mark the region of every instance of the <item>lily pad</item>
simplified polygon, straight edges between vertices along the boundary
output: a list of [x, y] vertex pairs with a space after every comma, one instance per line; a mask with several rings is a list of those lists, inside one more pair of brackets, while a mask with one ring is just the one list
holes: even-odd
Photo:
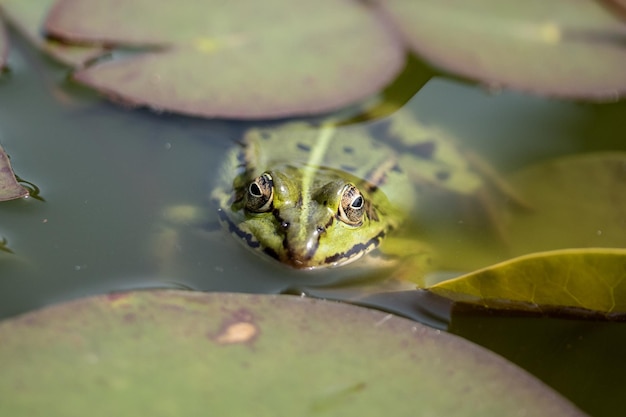
[[368, 416], [393, 415], [497, 416], [518, 414], [522, 409], [527, 416], [584, 416], [579, 410], [533, 377], [498, 356], [460, 338], [384, 313], [332, 302], [297, 297], [232, 294], [209, 294], [175, 291], [129, 293], [83, 299], [38, 311], [0, 323], [0, 392], [4, 393], [0, 408], [1, 415], [28, 416], [42, 412], [49, 416], [97, 416], [178, 415], [265, 416], [288, 415]]
[[28, 191], [18, 183], [14, 174], [8, 157], [1, 145], [0, 146], [0, 201], [4, 201], [8, 200], [17, 199], [28, 195]]
[[264, 118], [316, 113], [335, 109], [357, 101], [379, 90], [396, 76], [404, 62], [403, 48], [389, 29], [367, 6], [355, 1], [306, 1], [274, 0], [261, 2], [250, 0], [233, 2], [188, 0], [156, 3], [152, 0], [133, 0], [113, 3], [103, 0], [62, 0], [51, 10], [46, 28], [53, 36], [72, 42], [104, 42], [108, 44], [131, 46], [148, 46], [152, 49], [136, 56], [102, 62], [75, 73], [75, 79], [129, 104], [149, 106], [156, 109], [210, 117]]
[[438, 67], [477, 80], [490, 86], [506, 87], [555, 96], [604, 100], [612, 100], [626, 91], [626, 49], [623, 45], [626, 38], [626, 25], [599, 2], [587, 0], [535, 0], [519, 2], [503, 2], [496, 0], [456, 0], [443, 2], [431, 0], [419, 0], [411, 1], [389, 0], [379, 2], [382, 9], [399, 28], [404, 38], [413, 50]]
[[480, 304], [486, 307], [536, 311], [578, 309], [600, 313], [610, 318], [626, 319], [626, 249], [603, 249], [574, 249], [545, 252], [523, 256], [432, 286], [429, 290], [439, 295], [461, 302]]
[[56, 41], [47, 39], [42, 36], [42, 26], [46, 16], [47, 12], [53, 4], [55, 0], [31, 0], [27, 1], [19, 0], [0, 0], [0, 5], [6, 17], [35, 45], [61, 62], [75, 67], [79, 67], [103, 54], [107, 51], [99, 46], [91, 46], [69, 45]]

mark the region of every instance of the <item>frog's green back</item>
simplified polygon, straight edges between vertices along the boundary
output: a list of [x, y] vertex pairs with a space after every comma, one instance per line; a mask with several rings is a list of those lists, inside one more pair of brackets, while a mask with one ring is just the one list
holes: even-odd
[[[319, 161], [316, 161], [318, 166], [329, 168], [349, 174], [363, 184], [367, 183], [380, 188], [394, 206], [403, 212], [409, 211], [416, 203], [416, 191], [400, 163], [404, 159], [391, 144], [376, 139], [373, 135], [373, 130], [377, 129], [381, 122], [364, 124], [341, 126], [335, 128], [327, 148]], [[305, 165], [310, 163], [311, 155], [319, 144], [321, 126], [316, 126], [304, 122], [286, 124], [277, 128], [265, 129], [253, 129], [247, 132], [243, 142], [252, 144], [247, 159], [259, 162], [248, 175], [252, 178], [260, 174], [268, 166], [287, 163], [294, 165]]]

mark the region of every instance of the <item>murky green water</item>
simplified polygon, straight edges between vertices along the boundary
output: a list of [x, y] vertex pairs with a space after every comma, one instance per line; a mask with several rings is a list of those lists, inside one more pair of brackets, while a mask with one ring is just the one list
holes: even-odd
[[450, 328], [452, 332], [484, 346], [525, 368], [572, 400], [580, 407], [593, 416], [623, 416], [623, 393], [626, 386], [626, 375], [624, 371], [622, 356], [626, 345], [626, 327], [625, 323], [575, 320], [552, 318], [505, 317], [486, 313], [475, 314], [465, 310], [464, 314], [456, 315]]
[[[163, 211], [176, 204], [205, 205], [221, 158], [245, 126], [240, 124], [159, 114], [116, 106], [65, 79], [68, 71], [39, 55], [15, 37], [9, 63], [10, 73], [0, 76], [0, 141], [10, 155], [17, 174], [40, 187], [44, 202], [32, 198], [0, 204], [0, 236], [4, 236], [15, 255], [0, 254], [0, 319], [53, 303], [91, 294], [148, 287], [182, 287], [196, 290], [271, 293], [309, 289], [312, 294], [326, 294], [313, 288], [340, 279], [342, 271], [325, 274], [300, 274], [260, 260], [210, 221], [202, 229], [186, 227], [176, 240], [159, 240], [163, 235]], [[540, 160], [562, 155], [600, 149], [626, 150], [625, 131], [622, 120], [626, 104], [587, 105], [555, 101], [511, 93], [488, 95], [481, 89], [442, 79], [433, 79], [420, 92], [422, 122], [440, 124], [471, 142], [502, 171], [510, 171]], [[514, 335], [519, 321], [504, 321], [508, 332], [493, 332], [485, 338], [480, 331], [486, 324], [470, 322], [461, 333], [507, 355], [559, 387], [575, 401], [588, 392], [591, 399], [613, 394], [602, 386], [589, 386], [587, 391], [572, 391], [540, 373], [541, 363], [570, 349], [565, 342], [546, 348], [549, 352], [499, 342]], [[580, 322], [580, 326], [566, 326], [570, 336], [600, 341], [605, 335], [605, 326]], [[429, 318], [405, 300], [394, 305], [376, 303], [412, 317]], [[626, 380], [598, 366], [596, 378], [623, 390]], [[611, 326], [612, 343], [623, 351], [626, 346], [624, 326]], [[602, 415], [619, 415], [600, 401], [577, 401]], [[583, 356], [570, 355], [563, 361], [562, 369], [575, 368]], [[547, 337], [546, 333], [528, 332], [529, 344]], [[522, 319], [524, 327], [543, 326], [541, 319]], [[603, 353], [592, 347], [584, 357]], [[339, 289], [332, 294], [342, 297]]]

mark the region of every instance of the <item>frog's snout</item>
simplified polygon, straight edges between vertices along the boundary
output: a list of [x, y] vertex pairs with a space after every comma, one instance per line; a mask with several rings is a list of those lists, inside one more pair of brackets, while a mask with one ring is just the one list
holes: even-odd
[[315, 260], [315, 255], [318, 249], [322, 235], [326, 234], [326, 230], [324, 226], [300, 227], [296, 224], [290, 224], [286, 230], [283, 242], [285, 250], [285, 257], [284, 262], [297, 269], [309, 269], [321, 266]]

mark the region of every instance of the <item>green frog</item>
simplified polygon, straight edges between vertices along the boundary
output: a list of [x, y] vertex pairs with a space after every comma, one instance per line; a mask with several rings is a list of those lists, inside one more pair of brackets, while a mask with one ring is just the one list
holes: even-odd
[[316, 269], [341, 266], [351, 263], [379, 247], [388, 257], [419, 258], [421, 267], [428, 262], [429, 249], [424, 243], [403, 237], [404, 226], [423, 196], [425, 189], [435, 187], [465, 195], [475, 194], [484, 184], [484, 176], [449, 135], [438, 129], [424, 126], [409, 111], [401, 109], [390, 116], [376, 121], [347, 125], [328, 122], [316, 125], [302, 122], [292, 122], [275, 127], [250, 129], [228, 155], [218, 184], [211, 196], [218, 207], [219, 218], [227, 230], [246, 246], [260, 254], [297, 269]]

